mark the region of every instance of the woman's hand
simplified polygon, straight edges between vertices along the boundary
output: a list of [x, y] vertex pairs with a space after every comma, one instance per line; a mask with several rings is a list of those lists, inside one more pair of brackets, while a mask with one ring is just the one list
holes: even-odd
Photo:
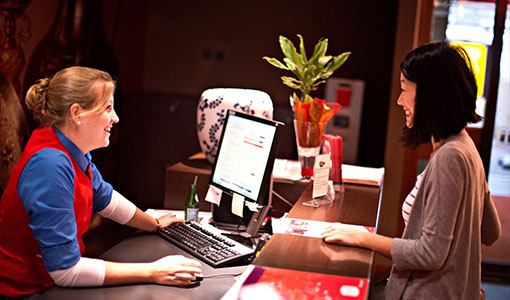
[[322, 238], [325, 242], [343, 245], [356, 246], [362, 246], [362, 235], [365, 233], [361, 231], [340, 223], [335, 223], [325, 228], [322, 234]]
[[170, 285], [183, 286], [191, 284], [193, 279], [195, 281], [195, 274], [202, 274], [201, 266], [199, 262], [195, 260], [186, 258], [186, 257], [178, 255], [169, 255], [149, 264], [152, 269], [152, 276], [153, 282], [163, 285]]
[[167, 214], [158, 218], [160, 225], [161, 228], [167, 227], [175, 223], [183, 223], [186, 221], [182, 219], [177, 217], [171, 213], [170, 213], [168, 214]]
[[121, 263], [105, 261], [105, 272], [104, 285], [110, 285], [136, 283], [146, 282], [155, 283], [163, 285], [168, 285], [183, 286], [190, 285], [196, 278], [194, 274], [202, 274], [200, 262], [178, 255], [170, 255], [149, 263]]
[[[156, 219], [142, 211], [137, 207], [135, 213], [131, 219], [126, 225], [142, 230], [155, 233], [156, 229], [163, 228], [175, 223], [181, 223], [185, 221], [177, 217], [171, 213], [167, 214]], [[159, 226], [157, 225], [159, 221]]]
[[371, 249], [391, 259], [391, 247], [393, 239], [388, 237], [377, 234], [356, 229], [344, 224], [339, 223], [335, 223], [325, 228], [321, 238], [327, 243], [332, 243], [336, 244], [360, 247]]

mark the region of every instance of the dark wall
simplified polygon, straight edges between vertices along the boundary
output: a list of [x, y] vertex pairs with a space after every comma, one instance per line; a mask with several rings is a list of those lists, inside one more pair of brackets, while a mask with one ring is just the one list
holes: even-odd
[[[261, 89], [270, 94], [277, 109], [289, 107], [289, 95], [294, 91], [281, 83], [280, 76], [291, 73], [273, 67], [261, 59], [265, 56], [283, 58], [278, 42], [278, 36], [283, 35], [298, 43], [297, 33], [304, 36], [309, 55], [318, 39], [323, 37], [329, 39], [328, 54], [336, 55], [346, 51], [352, 51], [351, 57], [333, 76], [365, 80], [366, 84], [358, 159], [358, 165], [381, 167], [383, 163], [391, 68], [392, 63], [397, 1], [350, 1], [332, 0], [312, 2], [283, 0], [279, 1], [178, 1], [152, 0], [148, 9], [144, 88], [165, 93], [196, 95], [208, 87], [239, 87]], [[314, 94], [318, 97], [324, 97], [324, 86]]]
[[[236, 87], [260, 89], [269, 93], [275, 105], [275, 117], [291, 125], [288, 97], [294, 91], [281, 84], [280, 76], [291, 74], [275, 68], [262, 60], [263, 56], [283, 58], [278, 43], [278, 35], [285, 35], [297, 44], [296, 34], [303, 34], [309, 54], [320, 37], [329, 38], [328, 54], [335, 55], [347, 51], [352, 51], [351, 57], [333, 76], [365, 80], [366, 84], [358, 159], [358, 165], [379, 167], [383, 164], [392, 60], [398, 1], [346, 0], [311, 1], [307, 0], [210, 1], [200, 0], [178, 1], [154, 0], [104, 0], [103, 5], [103, 18], [106, 35], [114, 50], [120, 74], [116, 104], [121, 121], [117, 127], [115, 155], [110, 157], [115, 160], [114, 174], [109, 180], [115, 183], [117, 189], [142, 207], [156, 206], [163, 201], [164, 189], [163, 173], [166, 165], [183, 159], [199, 150], [194, 125], [196, 103], [201, 92], [210, 87]], [[33, 0], [28, 13], [39, 31], [53, 21], [48, 9], [56, 9], [57, 0]], [[284, 156], [295, 156], [293, 143], [282, 144]], [[313, 96], [324, 97], [323, 87]], [[177, 110], [170, 111], [175, 102], [179, 102]], [[287, 134], [294, 139], [290, 125]], [[31, 40], [35, 41], [43, 37], [35, 35]]]

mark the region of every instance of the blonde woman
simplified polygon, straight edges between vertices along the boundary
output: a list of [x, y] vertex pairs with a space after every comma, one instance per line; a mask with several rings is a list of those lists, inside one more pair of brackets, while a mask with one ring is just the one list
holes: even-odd
[[195, 274], [201, 274], [200, 262], [180, 256], [167, 256], [151, 263], [118, 263], [82, 257], [84, 250], [82, 235], [87, 231], [92, 213], [96, 212], [105, 217], [141, 230], [152, 231], [183, 221], [170, 214], [155, 219], [144, 213], [105, 182], [91, 159], [90, 150], [108, 146], [112, 127], [120, 121], [114, 109], [114, 97], [115, 83], [109, 74], [95, 69], [76, 66], [63, 69], [50, 78], [41, 79], [28, 90], [26, 97], [27, 105], [40, 125], [32, 134], [19, 161], [13, 168], [9, 182], [0, 202], [0, 291], [0, 297], [17, 297], [41, 292], [56, 284], [62, 286], [96, 286], [118, 284], [149, 282], [168, 285], [189, 285], [195, 278]]

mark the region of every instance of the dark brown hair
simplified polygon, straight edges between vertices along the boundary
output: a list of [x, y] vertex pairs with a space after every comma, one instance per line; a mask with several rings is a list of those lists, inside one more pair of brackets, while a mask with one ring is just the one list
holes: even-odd
[[430, 43], [412, 50], [401, 63], [400, 68], [404, 77], [416, 84], [416, 93], [413, 126], [409, 128], [405, 127], [402, 138], [404, 146], [414, 149], [422, 144], [429, 143], [432, 136], [436, 142], [458, 133], [469, 123], [476, 123], [482, 119], [476, 112], [477, 87], [470, 60], [466, 52], [462, 47], [445, 43]]

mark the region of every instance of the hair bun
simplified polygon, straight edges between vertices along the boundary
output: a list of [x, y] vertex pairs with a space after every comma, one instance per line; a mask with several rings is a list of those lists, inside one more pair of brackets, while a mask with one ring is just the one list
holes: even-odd
[[43, 114], [45, 114], [48, 108], [48, 92], [50, 83], [50, 79], [48, 78], [45, 78], [38, 80], [35, 87], [35, 92], [38, 98], [39, 98], [40, 112]]
[[42, 100], [45, 102], [47, 101], [49, 85], [50, 84], [50, 80], [49, 78], [45, 78], [37, 81], [35, 88], [35, 92], [40, 98]]
[[50, 78], [45, 78], [39, 80], [34, 84], [30, 87], [26, 95], [25, 102], [29, 110], [31, 110], [34, 115], [34, 118], [40, 123], [45, 118], [46, 112], [48, 108], [48, 94], [50, 82]]

